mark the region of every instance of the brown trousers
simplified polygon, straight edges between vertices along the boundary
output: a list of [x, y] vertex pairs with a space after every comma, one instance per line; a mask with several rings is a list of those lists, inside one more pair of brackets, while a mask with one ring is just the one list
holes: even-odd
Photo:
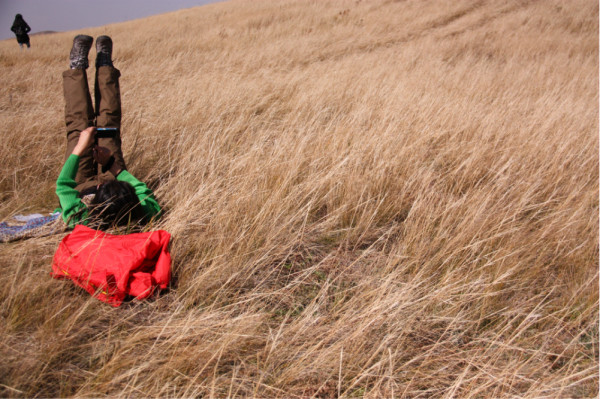
[[[80, 132], [90, 126], [120, 128], [121, 122], [121, 104], [119, 80], [120, 72], [116, 68], [109, 66], [101, 66], [96, 69], [94, 93], [96, 108], [93, 108], [88, 83], [86, 69], [69, 69], [63, 73], [63, 84], [65, 103], [65, 120], [67, 131], [67, 144], [65, 160], [71, 154], [79, 139]], [[76, 189], [82, 191], [88, 188], [115, 179], [110, 172], [103, 173], [92, 157], [92, 147], [80, 157], [78, 172], [75, 179], [77, 184]], [[115, 162], [121, 169], [126, 169], [121, 147], [120, 129], [114, 138], [98, 138], [98, 145], [109, 149], [115, 158]]]

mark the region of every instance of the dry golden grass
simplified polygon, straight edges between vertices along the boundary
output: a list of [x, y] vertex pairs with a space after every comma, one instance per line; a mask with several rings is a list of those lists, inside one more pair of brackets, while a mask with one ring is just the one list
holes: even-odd
[[150, 183], [167, 212], [158, 227], [173, 233], [174, 282], [170, 291], [151, 301], [110, 308], [68, 283], [49, 278], [51, 258], [61, 236], [0, 245], [0, 396], [155, 397], [596, 397], [598, 390], [598, 3], [592, 0], [560, 1], [292, 1], [232, 1], [85, 31], [34, 37], [30, 52], [20, 51], [14, 40], [0, 42], [0, 122], [3, 144], [0, 148], [0, 217], [55, 208], [54, 183], [62, 163], [65, 141], [61, 79], [74, 33], [113, 36], [115, 65], [122, 70], [124, 150], [133, 174]]

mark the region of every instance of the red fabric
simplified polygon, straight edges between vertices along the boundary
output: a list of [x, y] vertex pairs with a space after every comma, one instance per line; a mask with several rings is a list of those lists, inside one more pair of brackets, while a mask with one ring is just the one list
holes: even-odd
[[83, 288], [98, 299], [116, 307], [120, 306], [125, 296], [130, 295], [142, 300], [151, 295], [156, 287], [166, 288], [170, 279], [171, 258], [168, 249], [170, 234], [163, 230], [125, 235], [113, 235], [78, 224], [72, 233], [66, 236], [61, 242], [54, 256], [52, 267], [52, 276], [57, 279], [70, 278], [77, 285]]

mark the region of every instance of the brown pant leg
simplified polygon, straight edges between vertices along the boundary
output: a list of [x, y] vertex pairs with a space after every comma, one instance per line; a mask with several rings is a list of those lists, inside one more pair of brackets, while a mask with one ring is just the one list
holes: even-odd
[[[79, 139], [80, 132], [90, 126], [93, 126], [95, 117], [88, 85], [87, 75], [85, 69], [70, 69], [63, 72], [63, 84], [65, 104], [65, 120], [67, 132], [67, 145], [65, 159], [71, 154]], [[77, 184], [76, 190], [80, 191], [97, 184], [97, 172], [90, 148], [86, 153], [82, 154], [80, 158], [78, 171], [75, 180]]]
[[[121, 103], [119, 79], [120, 75], [120, 71], [112, 66], [102, 66], [97, 68], [95, 81], [96, 123], [96, 127], [115, 127], [120, 129], [121, 122]], [[114, 138], [100, 138], [98, 141], [99, 146], [106, 147], [112, 152], [115, 159], [115, 164], [122, 169], [126, 169], [125, 163], [121, 147], [121, 139], [119, 130]], [[115, 178], [108, 172], [100, 176], [101, 181], [113, 180]]]

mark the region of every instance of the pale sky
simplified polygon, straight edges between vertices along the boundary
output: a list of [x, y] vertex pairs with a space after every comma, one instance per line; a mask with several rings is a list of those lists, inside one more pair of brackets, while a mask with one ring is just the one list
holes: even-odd
[[30, 33], [45, 31], [67, 31], [99, 26], [136, 19], [167, 12], [216, 2], [220, 0], [0, 0], [0, 39], [16, 38], [10, 29], [17, 13], [22, 14], [24, 19], [32, 29]]

